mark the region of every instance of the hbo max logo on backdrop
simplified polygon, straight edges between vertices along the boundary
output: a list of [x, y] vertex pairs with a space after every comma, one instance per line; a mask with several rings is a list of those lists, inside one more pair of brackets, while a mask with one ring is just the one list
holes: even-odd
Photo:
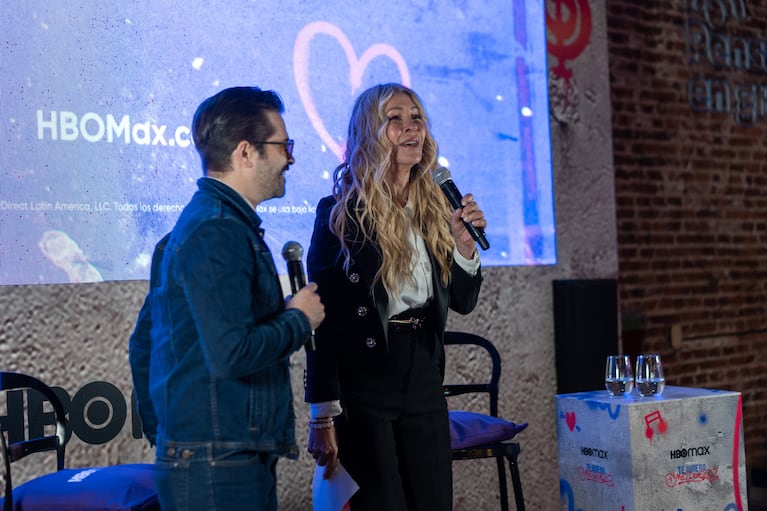
[[[52, 388], [61, 401], [68, 418], [69, 425], [68, 438], [73, 433], [84, 442], [90, 444], [101, 444], [109, 442], [119, 434], [126, 422], [128, 405], [121, 391], [114, 385], [108, 382], [98, 381], [86, 384], [72, 396], [65, 390], [59, 387]], [[55, 425], [55, 417], [51, 407], [40, 393], [34, 390], [13, 390], [6, 393], [7, 397], [5, 415], [0, 409], [0, 423], [7, 432], [11, 443], [43, 436], [45, 426]], [[141, 438], [141, 425], [134, 396], [131, 395], [131, 431], [134, 438]], [[25, 415], [25, 397], [27, 406]]]

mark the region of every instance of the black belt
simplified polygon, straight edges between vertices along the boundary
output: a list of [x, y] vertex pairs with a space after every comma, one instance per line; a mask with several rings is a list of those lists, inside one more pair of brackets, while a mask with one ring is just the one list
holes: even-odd
[[430, 319], [429, 314], [429, 309], [425, 307], [424, 308], [412, 309], [407, 310], [390, 318], [388, 322], [394, 330], [399, 331], [410, 329], [418, 331], [426, 327]]

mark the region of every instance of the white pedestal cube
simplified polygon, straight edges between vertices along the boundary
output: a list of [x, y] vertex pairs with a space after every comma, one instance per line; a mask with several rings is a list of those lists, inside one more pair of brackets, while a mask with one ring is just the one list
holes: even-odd
[[569, 511], [747, 511], [745, 455], [743, 443], [741, 397], [738, 392], [667, 386], [661, 396], [642, 397], [636, 391], [626, 396], [611, 397], [606, 391], [599, 391], [557, 395], [556, 402], [561, 509]]

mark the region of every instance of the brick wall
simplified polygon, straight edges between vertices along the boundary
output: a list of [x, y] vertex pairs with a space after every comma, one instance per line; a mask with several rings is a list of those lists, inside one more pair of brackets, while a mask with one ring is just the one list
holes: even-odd
[[669, 384], [742, 391], [746, 453], [749, 468], [767, 468], [767, 29], [767, 2], [754, 0], [609, 0], [607, 7], [621, 304], [624, 350], [635, 355], [638, 351], [662, 353]]

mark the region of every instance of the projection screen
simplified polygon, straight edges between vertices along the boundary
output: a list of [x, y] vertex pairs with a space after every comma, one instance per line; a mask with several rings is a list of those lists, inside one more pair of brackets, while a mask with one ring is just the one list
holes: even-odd
[[193, 112], [202, 100], [231, 85], [254, 85], [278, 91], [286, 104], [285, 118], [289, 135], [296, 140], [295, 163], [287, 174], [287, 196], [262, 203], [257, 209], [264, 222], [267, 240], [277, 258], [283, 243], [293, 239], [308, 248], [317, 200], [331, 193], [333, 170], [341, 160], [349, 114], [356, 94], [374, 83], [396, 81], [412, 87], [424, 100], [440, 150], [440, 162], [449, 168], [460, 191], [474, 193], [488, 220], [487, 235], [491, 248], [482, 254], [483, 265], [543, 265], [556, 263], [548, 104], [544, 2], [538, 0], [390, 2], [313, 0], [255, 1], [33, 1], [0, 3], [0, 120], [3, 135], [0, 144], [0, 285], [36, 284], [148, 278], [152, 247], [172, 226], [191, 195], [202, 172], [189, 130]]

